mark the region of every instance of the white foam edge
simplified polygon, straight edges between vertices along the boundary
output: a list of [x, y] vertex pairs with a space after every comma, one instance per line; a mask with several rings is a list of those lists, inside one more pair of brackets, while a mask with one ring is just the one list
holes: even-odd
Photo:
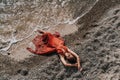
[[7, 42], [9, 41], [10, 42], [8, 46], [4, 48], [0, 49], [0, 51], [5, 51], [9, 50], [12, 45], [19, 42], [24, 40], [25, 39], [29, 38], [31, 35], [32, 37], [32, 35], [38, 28], [37, 26], [31, 33], [31, 34], [30, 34], [24, 38], [20, 39], [17, 40], [15, 36], [14, 37], [14, 33], [12, 34], [12, 38], [7, 40], [6, 41], [2, 39], [2, 41]]

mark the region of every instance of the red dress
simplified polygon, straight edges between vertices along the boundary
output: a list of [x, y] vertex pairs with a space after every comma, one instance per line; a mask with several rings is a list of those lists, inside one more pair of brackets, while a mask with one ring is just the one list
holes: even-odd
[[60, 54], [64, 55], [63, 51], [62, 50], [63, 48], [66, 52], [67, 48], [64, 44], [64, 40], [61, 38], [59, 33], [52, 34], [47, 32], [42, 35], [43, 36], [38, 35], [34, 38], [32, 42], [33, 42], [35, 46], [35, 50], [30, 49], [32, 48], [27, 48], [29, 51], [35, 54], [49, 54], [55, 52], [59, 53]]

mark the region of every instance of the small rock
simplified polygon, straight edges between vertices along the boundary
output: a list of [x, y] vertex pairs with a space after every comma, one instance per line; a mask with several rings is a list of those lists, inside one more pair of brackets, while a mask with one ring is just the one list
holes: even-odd
[[102, 34], [99, 30], [95, 35], [95, 37], [98, 37], [102, 35]]
[[119, 55], [118, 54], [114, 54], [115, 59], [116, 58], [119, 58]]
[[118, 9], [116, 10], [115, 10], [113, 14], [116, 15], [120, 10]]
[[80, 45], [82, 43], [75, 43], [75, 45]]
[[16, 72], [19, 73], [24, 76], [28, 75], [28, 70], [27, 69], [23, 69], [23, 70], [20, 69]]
[[28, 75], [28, 70], [22, 70], [21, 73], [21, 75], [25, 76]]
[[109, 63], [104, 63], [101, 67], [105, 73], [107, 71], [109, 67]]
[[10, 55], [12, 53], [9, 52], [6, 54]]

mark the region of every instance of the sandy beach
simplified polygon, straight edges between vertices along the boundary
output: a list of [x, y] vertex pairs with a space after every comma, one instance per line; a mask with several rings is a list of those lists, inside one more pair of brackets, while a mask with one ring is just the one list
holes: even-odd
[[[120, 78], [120, 0], [36, 0], [32, 1], [30, 0], [26, 1], [22, 0], [19, 1], [15, 0], [7, 1], [1, 0], [0, 3], [0, 80], [119, 80]], [[81, 59], [81, 64], [83, 69], [82, 73], [75, 68], [65, 67], [61, 62], [57, 54], [53, 52], [53, 54], [48, 56], [38, 55], [33, 54], [26, 50], [26, 47], [30, 47], [34, 49], [34, 46], [31, 41], [38, 33], [35, 31], [38, 29], [53, 33], [56, 31], [60, 32], [62, 37], [65, 39], [65, 42], [68, 47], [79, 55]]]

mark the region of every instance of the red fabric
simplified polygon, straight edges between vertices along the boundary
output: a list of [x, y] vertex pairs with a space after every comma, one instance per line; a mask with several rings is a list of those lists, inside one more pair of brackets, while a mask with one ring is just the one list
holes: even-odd
[[66, 52], [67, 48], [64, 44], [64, 40], [61, 38], [59, 33], [57, 31], [55, 34], [47, 33], [49, 32], [45, 33], [41, 36], [39, 35], [38, 35], [34, 38], [32, 42], [34, 43], [36, 49], [35, 50], [35, 51], [30, 48], [26, 48], [31, 52], [37, 54], [49, 54], [53, 52], [56, 52], [60, 54], [64, 55], [64, 52], [62, 50], [63, 48]]

